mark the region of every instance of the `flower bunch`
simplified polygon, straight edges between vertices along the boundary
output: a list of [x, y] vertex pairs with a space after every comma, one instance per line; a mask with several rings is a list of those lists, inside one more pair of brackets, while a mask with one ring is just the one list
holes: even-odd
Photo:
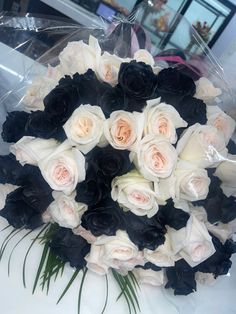
[[0, 156], [1, 209], [0, 213], [13, 227], [34, 229], [48, 222], [59, 225], [51, 237], [49, 245], [51, 250], [63, 261], [79, 269], [84, 267], [103, 275], [114, 269], [123, 276], [132, 270], [140, 281], [173, 288], [176, 294], [188, 294], [196, 290], [196, 280], [212, 274], [214, 278], [227, 273], [231, 265], [230, 258], [236, 249], [231, 237], [236, 229], [236, 206], [235, 145], [231, 138], [235, 128], [235, 121], [215, 105], [209, 104], [222, 93], [204, 76], [197, 81], [173, 68], [162, 69], [156, 68], [153, 57], [145, 50], [138, 50], [132, 59], [123, 59], [102, 51], [96, 39], [91, 36], [88, 44], [82, 42], [71, 42], [59, 55], [60, 64], [54, 68], [49, 67], [44, 79], [39, 77], [29, 88], [24, 99], [27, 110], [10, 112], [3, 126], [2, 137], [4, 141], [11, 143], [9, 155]]

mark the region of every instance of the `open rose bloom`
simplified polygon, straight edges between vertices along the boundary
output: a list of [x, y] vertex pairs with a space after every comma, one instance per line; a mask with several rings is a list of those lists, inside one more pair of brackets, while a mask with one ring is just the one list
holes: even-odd
[[[119, 22], [107, 30], [81, 28], [71, 24], [62, 24], [58, 30], [59, 21], [46, 22], [44, 30], [49, 29], [58, 41], [47, 51], [39, 52], [38, 61], [33, 61], [30, 49], [26, 50], [29, 56], [19, 55], [29, 68], [11, 81], [9, 76], [13, 71], [6, 57], [1, 59], [0, 73], [4, 78], [0, 84], [10, 82], [6, 93], [0, 94], [2, 105], [1, 125], [0, 188], [1, 201], [0, 214], [13, 228], [36, 230], [43, 233], [38, 236], [46, 247], [44, 280], [50, 280], [66, 263], [76, 269], [75, 275], [81, 270], [104, 276], [114, 276], [126, 298], [133, 298], [136, 283], [173, 289], [175, 295], [187, 295], [197, 290], [198, 284], [215, 282], [219, 276], [228, 274], [232, 263], [231, 258], [236, 249], [233, 237], [236, 231], [236, 158], [234, 102], [230, 95], [230, 89], [223, 79], [224, 75], [208, 49], [203, 43], [198, 65], [191, 51], [183, 50], [184, 58], [173, 49], [172, 54], [164, 58], [159, 46], [151, 42], [149, 33], [137, 23], [143, 8], [142, 4], [135, 23]], [[4, 17], [5, 24], [12, 25], [12, 17]], [[42, 31], [37, 27], [40, 20], [35, 19], [35, 33]], [[10, 69], [5, 74], [4, 67]]]

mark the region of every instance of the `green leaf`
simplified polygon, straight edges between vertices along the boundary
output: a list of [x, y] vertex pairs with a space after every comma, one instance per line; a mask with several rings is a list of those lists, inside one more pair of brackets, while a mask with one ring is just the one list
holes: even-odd
[[106, 297], [104, 306], [102, 310], [101, 314], [104, 314], [105, 310], [107, 306], [108, 298], [108, 290], [109, 292], [108, 283], [108, 279], [107, 275], [105, 275], [106, 289]]
[[84, 283], [84, 281], [88, 270], [87, 268], [83, 271], [83, 275], [82, 277], [79, 291], [78, 304], [78, 314], [80, 314], [81, 304], [82, 291]]
[[36, 288], [44, 265], [49, 251], [49, 246], [47, 242], [44, 246], [44, 247], [41, 259], [39, 265], [36, 276], [34, 283], [32, 294], [34, 294]]
[[5, 231], [7, 229], [12, 226], [10, 225], [9, 225], [5, 227], [1, 230], [0, 231], [1, 232]]
[[129, 313], [130, 314], [132, 314], [131, 308], [128, 297], [127, 296], [124, 289], [122, 282], [120, 281], [120, 277], [119, 277], [117, 272], [113, 269], [112, 268], [112, 273], [114, 277], [115, 281], [116, 280], [122, 291], [121, 292], [117, 299], [117, 302], [120, 297], [121, 296], [123, 295], [126, 301], [128, 307]]
[[0, 262], [2, 258], [5, 250], [10, 241], [19, 233], [24, 229], [22, 228], [20, 229], [16, 229], [12, 230], [4, 240], [0, 249]]
[[81, 269], [77, 269], [74, 273], [67, 285], [60, 297], [57, 302], [57, 304], [60, 302], [69, 289], [76, 278], [80, 270]]

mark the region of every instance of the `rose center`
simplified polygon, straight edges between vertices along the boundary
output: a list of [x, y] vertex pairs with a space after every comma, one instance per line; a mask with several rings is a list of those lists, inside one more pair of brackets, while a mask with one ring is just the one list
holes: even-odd
[[130, 124], [126, 121], [122, 119], [119, 119], [117, 123], [117, 125], [115, 135], [115, 139], [118, 143], [123, 144], [127, 144], [131, 138], [132, 132]]
[[104, 80], [109, 82], [112, 78], [113, 76], [112, 66], [108, 64], [107, 63], [104, 67]]
[[55, 181], [62, 185], [63, 185], [69, 182], [70, 178], [70, 174], [67, 168], [63, 165], [57, 165], [54, 170], [54, 174], [53, 175], [55, 179]]
[[158, 124], [158, 133], [161, 134], [165, 135], [167, 133], [168, 129], [168, 120], [166, 118], [162, 117], [163, 118], [159, 119]]
[[148, 202], [149, 200], [149, 198], [145, 195], [141, 193], [138, 191], [134, 191], [130, 193], [130, 196], [138, 203], [144, 204]]
[[161, 154], [157, 148], [153, 148], [152, 150], [151, 159], [151, 166], [153, 170], [157, 171], [163, 169], [164, 165], [165, 167], [166, 161], [165, 157]]
[[77, 135], [81, 138], [83, 138], [89, 135], [90, 132], [91, 134], [91, 130], [93, 126], [92, 120], [90, 118], [86, 117], [81, 117], [77, 120], [76, 127], [77, 131]]
[[225, 126], [220, 116], [218, 116], [215, 121], [214, 124], [215, 127], [220, 131], [224, 131], [225, 127]]

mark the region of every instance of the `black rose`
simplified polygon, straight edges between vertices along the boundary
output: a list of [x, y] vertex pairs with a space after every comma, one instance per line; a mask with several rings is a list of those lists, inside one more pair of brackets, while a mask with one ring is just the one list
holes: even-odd
[[153, 72], [152, 67], [142, 62], [136, 62], [135, 60], [128, 63], [121, 63], [120, 69], [118, 77], [118, 81], [124, 92], [131, 97], [144, 100], [151, 98], [155, 92], [156, 86], [156, 77]]
[[174, 68], [169, 68], [161, 70], [157, 76], [157, 91], [161, 93], [161, 92], [180, 95], [188, 95], [192, 96], [195, 94], [196, 90], [196, 86], [192, 78], [184, 74], [183, 74], [178, 70]]
[[75, 267], [81, 269], [86, 266], [85, 256], [89, 253], [90, 249], [90, 245], [83, 238], [79, 236], [74, 234], [70, 229], [63, 228], [59, 228], [59, 230], [53, 234], [51, 241], [49, 245], [53, 253], [57, 256], [64, 262], [69, 262], [71, 267]]
[[140, 265], [135, 266], [135, 268], [141, 268], [146, 270], [150, 269], [154, 271], [160, 271], [162, 268], [155, 265], [149, 262], [146, 262], [144, 266]]
[[167, 283], [165, 287], [166, 288], [170, 288], [174, 289], [174, 294], [177, 295], [187, 295], [195, 291], [196, 291], [195, 271], [185, 262], [186, 261], [182, 259], [176, 262], [174, 267], [170, 267], [166, 269], [166, 273], [168, 282]]
[[155, 217], [149, 218], [146, 216], [137, 216], [130, 212], [126, 212], [125, 215], [126, 226], [126, 230], [132, 242], [138, 246], [139, 250], [143, 250], [145, 248], [152, 250], [154, 250], [160, 245], [164, 243], [165, 239], [164, 233], [166, 232], [165, 227], [158, 222]]
[[229, 142], [227, 146], [228, 152], [230, 154], [231, 154], [235, 155], [236, 153], [236, 144], [233, 140], [229, 140]]
[[16, 160], [14, 155], [12, 154], [8, 154], [10, 155], [0, 156], [0, 183], [5, 184], [7, 183], [15, 185], [21, 185], [22, 183], [21, 177], [23, 173], [23, 168], [20, 163]]
[[82, 219], [82, 226], [88, 230], [90, 230], [94, 236], [99, 236], [104, 234], [110, 236], [115, 235], [117, 230], [124, 229], [124, 225], [123, 212], [120, 208], [117, 203], [111, 200], [106, 200], [95, 206], [90, 208], [83, 214]]
[[14, 142], [14, 143], [21, 139], [25, 135], [25, 126], [27, 122], [28, 118], [30, 114], [23, 111], [14, 111], [7, 114], [6, 120], [3, 124], [2, 129], [2, 137], [5, 142]]
[[201, 100], [190, 96], [186, 96], [181, 99], [181, 100], [175, 108], [176, 108], [182, 118], [188, 123], [188, 127], [196, 123], [202, 124], [206, 124], [207, 120], [206, 113], [206, 104]]

